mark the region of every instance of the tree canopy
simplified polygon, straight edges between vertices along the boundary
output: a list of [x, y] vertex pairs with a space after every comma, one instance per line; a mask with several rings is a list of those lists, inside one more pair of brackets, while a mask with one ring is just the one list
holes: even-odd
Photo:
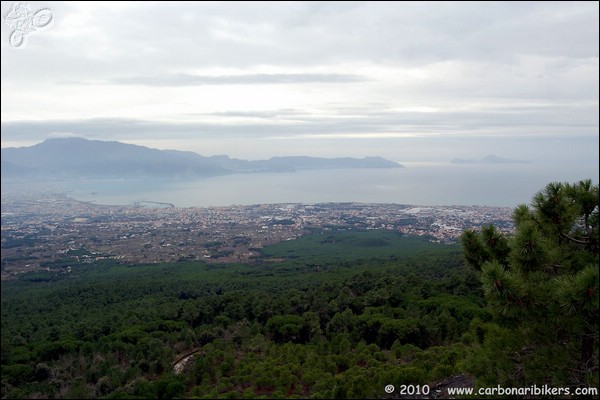
[[539, 367], [540, 359], [555, 351], [557, 346], [569, 349], [571, 353], [579, 353], [578, 357], [572, 354], [565, 368], [570, 368], [573, 374], [563, 378], [566, 382], [583, 384], [593, 378], [598, 381], [598, 352], [593, 349], [598, 346], [599, 280], [598, 221], [599, 199], [598, 184], [594, 185], [590, 179], [574, 183], [551, 183], [534, 195], [530, 206], [520, 205], [514, 211], [513, 217], [516, 227], [515, 233], [510, 236], [503, 235], [492, 225], [483, 227], [480, 232], [468, 230], [463, 233], [461, 240], [467, 263], [480, 272], [485, 296], [497, 319], [502, 325], [515, 330], [521, 340], [522, 352], [527, 354], [517, 366], [521, 371], [520, 379], [525, 380], [534, 373], [525, 369]]

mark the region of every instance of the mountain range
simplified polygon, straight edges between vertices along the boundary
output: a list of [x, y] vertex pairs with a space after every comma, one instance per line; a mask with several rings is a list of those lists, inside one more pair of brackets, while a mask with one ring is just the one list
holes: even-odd
[[242, 173], [265, 172], [290, 172], [302, 169], [365, 168], [403, 168], [401, 164], [380, 157], [350, 158], [321, 158], [302, 156], [274, 157], [267, 160], [250, 161], [232, 158], [226, 155], [204, 156], [189, 151], [161, 150], [114, 141], [102, 141], [79, 138], [53, 138], [32, 146], [26, 147], [1, 149], [1, 166], [2, 178], [50, 177], [59, 179], [72, 178], [185, 178]]

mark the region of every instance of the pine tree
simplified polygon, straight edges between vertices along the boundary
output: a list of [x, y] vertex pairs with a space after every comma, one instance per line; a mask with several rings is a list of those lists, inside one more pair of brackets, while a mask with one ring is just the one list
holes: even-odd
[[466, 230], [461, 237], [466, 262], [480, 272], [485, 295], [499, 322], [522, 335], [524, 347], [538, 353], [551, 350], [553, 346], [560, 344], [578, 349], [581, 353], [564, 362], [571, 362], [575, 365], [556, 367], [575, 370], [574, 383], [583, 383], [585, 376], [598, 378], [599, 284], [599, 196], [598, 185], [593, 185], [591, 179], [573, 183], [550, 183], [533, 197], [531, 206], [521, 205], [514, 210], [513, 217], [516, 228], [515, 233], [508, 237], [502, 234], [492, 225], [483, 227], [480, 232]]

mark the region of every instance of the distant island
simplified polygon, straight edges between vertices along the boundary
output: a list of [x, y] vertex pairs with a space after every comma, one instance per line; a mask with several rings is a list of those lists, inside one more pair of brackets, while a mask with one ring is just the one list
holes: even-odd
[[401, 164], [376, 156], [360, 158], [322, 158], [303, 156], [273, 157], [267, 160], [251, 161], [231, 158], [227, 155], [203, 156], [193, 152], [173, 150], [161, 150], [114, 141], [102, 141], [79, 138], [54, 138], [29, 147], [13, 148], [2, 148], [1, 153], [1, 170], [3, 179], [44, 178], [70, 179], [75, 178], [100, 178], [104, 179], [117, 178], [191, 178], [201, 176], [212, 176], [239, 173], [274, 172], [292, 172], [302, 169], [369, 168], [404, 168]]
[[479, 160], [473, 159], [464, 159], [456, 158], [449, 162], [452, 164], [527, 164], [531, 163], [530, 161], [522, 160], [507, 159], [503, 158], [493, 155], [489, 155]]

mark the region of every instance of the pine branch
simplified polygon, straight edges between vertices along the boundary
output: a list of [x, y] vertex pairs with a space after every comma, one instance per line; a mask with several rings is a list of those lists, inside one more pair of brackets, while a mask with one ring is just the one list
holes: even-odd
[[587, 245], [591, 244], [591, 241], [589, 240], [582, 240], [574, 238], [570, 236], [563, 232], [560, 232], [560, 235], [565, 238], [579, 244]]

